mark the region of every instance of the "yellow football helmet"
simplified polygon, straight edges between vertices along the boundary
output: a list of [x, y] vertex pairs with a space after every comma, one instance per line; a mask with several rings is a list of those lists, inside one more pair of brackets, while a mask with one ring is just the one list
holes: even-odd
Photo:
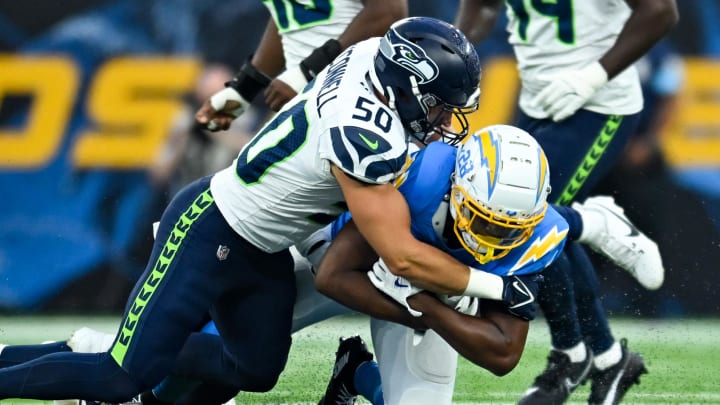
[[451, 214], [454, 220], [454, 230], [462, 246], [483, 264], [507, 255], [511, 249], [527, 241], [536, 226], [544, 217], [547, 207], [547, 198], [550, 192], [548, 163], [544, 152], [535, 139], [522, 129], [507, 125], [494, 125], [479, 130], [465, 138], [458, 149], [451, 193]]

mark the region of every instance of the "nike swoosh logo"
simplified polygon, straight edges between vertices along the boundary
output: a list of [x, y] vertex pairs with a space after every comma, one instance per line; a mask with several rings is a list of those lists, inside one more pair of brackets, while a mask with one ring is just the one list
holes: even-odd
[[603, 402], [607, 404], [610, 399], [613, 403], [617, 394], [619, 382], [623, 375], [624, 375], [625, 369], [621, 370], [613, 381], [606, 397], [606, 401]]
[[530, 290], [523, 284], [518, 281], [514, 281], [512, 285], [516, 290], [525, 295], [528, 296], [528, 299], [524, 301], [509, 307], [511, 309], [517, 308], [532, 302], [535, 300], [534, 296]]
[[639, 234], [639, 230], [631, 223], [629, 221], [618, 215], [613, 211], [608, 209], [609, 212], [614, 216], [624, 223], [629, 227], [630, 231], [631, 232], [627, 235], [630, 236], [638, 236]]
[[362, 134], [360, 132], [359, 136], [370, 149], [373, 150], [373, 151], [378, 149], [379, 145], [379, 141], [377, 140], [376, 140], [373, 142], [372, 142]]
[[394, 283], [396, 287], [409, 287], [409, 285], [407, 284], [403, 284], [401, 283], [399, 278], [396, 278]]

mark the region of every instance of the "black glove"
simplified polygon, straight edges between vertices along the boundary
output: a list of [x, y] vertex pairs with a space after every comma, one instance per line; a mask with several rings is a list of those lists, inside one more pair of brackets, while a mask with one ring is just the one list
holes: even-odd
[[530, 321], [535, 318], [537, 310], [536, 300], [540, 288], [540, 284], [544, 281], [544, 277], [540, 274], [530, 274], [532, 275], [512, 276], [507, 276], [503, 277], [503, 300], [509, 313], [525, 320]]

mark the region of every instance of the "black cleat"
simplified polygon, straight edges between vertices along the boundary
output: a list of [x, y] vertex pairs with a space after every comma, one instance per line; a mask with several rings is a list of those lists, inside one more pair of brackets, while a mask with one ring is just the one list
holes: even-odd
[[324, 395], [318, 405], [350, 405], [354, 404], [358, 393], [353, 384], [355, 371], [359, 365], [373, 359], [373, 355], [369, 352], [365, 343], [359, 336], [354, 336], [344, 339], [340, 337], [340, 343], [336, 354], [336, 358], [332, 374]]
[[593, 355], [586, 346], [586, 359], [582, 362], [576, 363], [572, 363], [568, 355], [560, 351], [555, 350], [551, 350], [546, 368], [541, 374], [537, 376], [533, 384], [524, 394], [518, 404], [521, 405], [556, 405], [563, 404], [575, 389], [586, 381], [592, 368], [593, 360]]
[[619, 404], [622, 398], [632, 385], [640, 383], [640, 376], [648, 372], [645, 366], [644, 361], [641, 355], [637, 353], [628, 351], [626, 339], [621, 339], [622, 357], [619, 363], [605, 370], [594, 370], [591, 376], [592, 383], [591, 388], [591, 392], [588, 402], [591, 405], [612, 405]]

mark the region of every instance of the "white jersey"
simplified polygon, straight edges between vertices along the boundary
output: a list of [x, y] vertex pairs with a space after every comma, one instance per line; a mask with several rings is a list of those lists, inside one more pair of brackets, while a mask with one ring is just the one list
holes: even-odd
[[315, 49], [330, 39], [337, 39], [363, 7], [361, 0], [263, 0], [264, 5], [268, 8], [282, 38], [285, 61], [286, 69], [294, 68]]
[[390, 183], [399, 175], [406, 161], [408, 138], [398, 115], [377, 98], [368, 79], [368, 73], [379, 44], [379, 38], [372, 38], [349, 48], [317, 76], [312, 85], [285, 105], [242, 150], [231, 166], [215, 174], [211, 182], [211, 192], [222, 215], [237, 233], [264, 251], [275, 252], [295, 244], [330, 222], [347, 209], [339, 184], [331, 172], [331, 163], [358, 180], [375, 184]]
[[[600, 59], [615, 42], [631, 12], [625, 0], [560, 0], [556, 2], [547, 2], [540, 0], [506, 0], [507, 6], [509, 41], [515, 53], [522, 82], [520, 106], [525, 113], [534, 118], [547, 118], [548, 114], [530, 105], [530, 100], [548, 84], [543, 78], [554, 73], [581, 68]], [[603, 114], [633, 114], [641, 111], [643, 104], [639, 78], [635, 67], [631, 66], [601, 87], [583, 108]]]

